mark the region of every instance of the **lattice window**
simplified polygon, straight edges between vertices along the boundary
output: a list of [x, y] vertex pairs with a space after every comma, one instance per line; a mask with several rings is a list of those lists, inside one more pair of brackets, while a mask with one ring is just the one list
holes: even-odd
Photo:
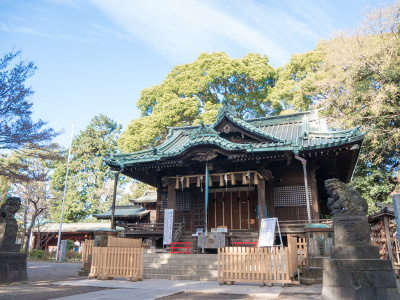
[[161, 201], [160, 206], [160, 212], [164, 213], [164, 210], [168, 208], [168, 193], [166, 192], [161, 192], [160, 196]]
[[186, 212], [190, 211], [190, 192], [182, 192], [180, 191], [176, 193], [176, 200], [175, 207], [176, 211]]
[[[274, 204], [275, 216], [280, 220], [308, 220], [307, 211], [306, 195], [304, 185], [297, 185], [295, 186], [282, 186], [274, 187]], [[309, 184], [308, 189], [310, 200], [310, 208], [312, 207], [311, 188]], [[311, 208], [311, 218], [314, 218], [313, 211]]]
[[[295, 186], [284, 186], [274, 187], [274, 207], [297, 206], [307, 206], [306, 199], [306, 195], [304, 185], [297, 185]], [[310, 200], [310, 205], [312, 205], [311, 194], [311, 187], [312, 186], [308, 185], [308, 189]]]

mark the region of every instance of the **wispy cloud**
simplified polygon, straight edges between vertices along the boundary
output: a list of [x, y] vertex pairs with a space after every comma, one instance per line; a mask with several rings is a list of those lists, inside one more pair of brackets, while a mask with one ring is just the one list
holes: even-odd
[[151, 0], [143, 1], [115, 0], [111, 1], [103, 0], [91, 0], [95, 5], [124, 30], [166, 56], [171, 58], [186, 61], [195, 57], [202, 51], [224, 51], [236, 55], [251, 52], [266, 54], [277, 64], [282, 64], [287, 61], [291, 53], [290, 44], [294, 43], [301, 43], [302, 39], [315, 41], [320, 34], [327, 28], [320, 28], [329, 25], [331, 19], [316, 5], [312, 3], [300, 4], [296, 1], [284, 1], [288, 7], [275, 1], [239, 1], [235, 0], [223, 1], [172, 0], [168, 1]]
[[117, 0], [113, 1], [93, 0], [93, 3], [115, 22], [125, 30], [156, 49], [162, 54], [175, 58], [193, 58], [203, 51], [219, 51], [237, 47], [241, 48], [247, 52], [269, 53], [273, 51], [278, 60], [285, 59], [285, 50], [272, 39], [262, 34], [245, 23], [211, 5], [210, 2], [200, 2], [193, 0], [157, 1], [153, 0], [145, 1], [133, 1]]

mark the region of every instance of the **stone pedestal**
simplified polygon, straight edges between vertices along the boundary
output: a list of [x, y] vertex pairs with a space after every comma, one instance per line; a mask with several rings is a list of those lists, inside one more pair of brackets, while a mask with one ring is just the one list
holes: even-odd
[[323, 224], [310, 224], [305, 227], [307, 247], [307, 256], [305, 260], [305, 265], [302, 269], [302, 274], [300, 278], [300, 284], [321, 284], [323, 281], [323, 259], [329, 257], [331, 253], [331, 249], [333, 244], [333, 228], [327, 225]]
[[17, 226], [16, 221], [12, 220], [3, 220], [0, 224], [0, 284], [11, 283], [21, 281], [28, 281], [27, 272], [27, 255], [23, 253], [20, 253], [20, 249], [21, 245], [15, 243], [17, 230]]
[[334, 236], [335, 246], [331, 246], [331, 254], [329, 259], [324, 259], [323, 264], [323, 281], [322, 300], [335, 299], [358, 299], [362, 300], [389, 299], [400, 299], [393, 270], [391, 261], [379, 259], [379, 249], [369, 245], [369, 240], [370, 232], [367, 217], [363, 216], [340, 216], [333, 218], [334, 224]]
[[23, 253], [0, 252], [0, 284], [12, 283], [15, 282], [26, 281], [28, 280], [27, 271], [27, 255]]

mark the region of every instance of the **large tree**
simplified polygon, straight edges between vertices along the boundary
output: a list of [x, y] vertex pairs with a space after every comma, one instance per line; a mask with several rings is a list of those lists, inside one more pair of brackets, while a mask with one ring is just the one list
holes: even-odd
[[239, 115], [245, 118], [262, 116], [273, 113], [279, 113], [282, 109], [281, 102], [271, 102], [268, 96], [275, 83], [276, 72], [274, 68], [269, 65], [267, 57], [251, 53], [240, 59], [232, 59], [223, 52], [202, 53], [193, 63], [176, 66], [160, 85], [156, 85], [142, 91], [137, 104], [141, 111], [141, 117], [132, 121], [128, 127], [121, 135], [119, 142], [120, 148], [127, 152], [134, 151], [159, 144], [165, 137], [169, 126], [191, 125], [200, 122], [209, 123], [214, 121], [218, 110], [222, 106], [221, 102], [225, 101], [235, 107]]
[[[33, 62], [28, 62], [21, 60], [21, 51], [12, 51], [5, 54], [0, 61], [0, 150], [10, 150], [19, 149], [26, 145], [31, 145], [35, 147], [42, 146], [58, 134], [52, 128], [46, 128], [46, 122], [42, 120], [32, 121], [32, 104], [31, 99], [33, 92], [30, 87], [25, 86], [26, 80], [34, 74], [36, 68]], [[11, 167], [6, 168], [0, 159], [0, 175], [11, 176], [18, 176]]]
[[[73, 140], [71, 151], [72, 158], [70, 162], [64, 212], [64, 221], [71, 222], [81, 221], [95, 213], [108, 209], [112, 193], [108, 190], [112, 189], [112, 184], [110, 184], [114, 177], [109, 167], [103, 163], [103, 159], [112, 154], [117, 152], [117, 139], [121, 130], [121, 126], [106, 116], [100, 114], [99, 116], [95, 116], [85, 130], [80, 132]], [[56, 169], [52, 177], [51, 183], [55, 194], [58, 200], [53, 202], [52, 213], [54, 219], [59, 221], [66, 173], [67, 163], [65, 159]]]
[[400, 38], [399, 34], [400, 24], [400, 1], [393, 4], [382, 6], [366, 11], [362, 22], [356, 29], [338, 32], [333, 39], [320, 41], [315, 50], [304, 54], [292, 56], [290, 63], [280, 69], [276, 89], [272, 95], [278, 97], [285, 96], [297, 99], [298, 108], [301, 108], [301, 103], [307, 103], [312, 107], [324, 107], [322, 112], [328, 119], [333, 128], [347, 128], [361, 125], [363, 130], [367, 131], [361, 154], [359, 163], [356, 169], [353, 185], [369, 200], [370, 204], [379, 201], [386, 201], [395, 190], [399, 191], [398, 180], [400, 145]]
[[16, 171], [24, 176], [13, 177], [9, 180], [13, 181], [12, 193], [21, 197], [22, 201], [22, 210], [23, 216], [22, 220], [23, 236], [25, 239], [25, 254], [28, 250], [29, 238], [32, 230], [37, 220], [46, 216], [52, 196], [49, 185], [51, 174], [55, 167], [55, 163], [61, 159], [62, 150], [56, 143], [38, 148], [28, 145], [20, 150], [14, 150], [7, 158], [8, 163], [20, 166]]

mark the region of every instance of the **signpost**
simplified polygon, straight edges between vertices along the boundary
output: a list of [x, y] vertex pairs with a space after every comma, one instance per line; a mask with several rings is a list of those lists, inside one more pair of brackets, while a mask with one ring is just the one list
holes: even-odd
[[165, 209], [164, 212], [164, 228], [163, 241], [163, 245], [167, 245], [172, 243], [172, 239], [173, 225], [174, 227], [173, 220], [173, 216], [174, 210], [172, 209]]
[[261, 222], [259, 240], [258, 246], [261, 247], [272, 247], [274, 246], [276, 231], [275, 232], [277, 226], [279, 234], [281, 245], [280, 243], [281, 248], [283, 246], [282, 242], [281, 231], [280, 233], [279, 223], [277, 218], [266, 218], [261, 220]]

